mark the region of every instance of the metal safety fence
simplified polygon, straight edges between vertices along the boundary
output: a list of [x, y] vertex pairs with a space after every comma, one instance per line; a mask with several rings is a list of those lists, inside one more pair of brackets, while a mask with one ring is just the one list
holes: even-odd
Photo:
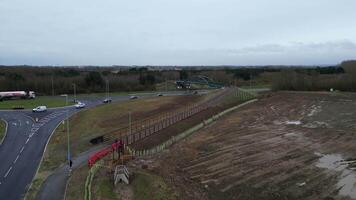
[[220, 90], [209, 99], [200, 103], [192, 104], [178, 110], [167, 112], [154, 117], [151, 117], [147, 119], [135, 121], [131, 125], [111, 132], [104, 135], [104, 141], [108, 143], [112, 142], [117, 139], [124, 141], [125, 145], [130, 145], [136, 142], [152, 135], [170, 126], [188, 118], [207, 109], [221, 104], [223, 100], [229, 97], [239, 101], [246, 101], [255, 98], [256, 95], [245, 90], [238, 88], [230, 88], [228, 89]]
[[253, 99], [241, 104], [225, 110], [219, 114], [215, 115], [199, 124], [181, 133], [176, 136], [171, 137], [170, 139], [166, 141], [161, 144], [149, 149], [140, 150], [136, 150], [128, 147], [129, 153], [135, 157], [148, 156], [149, 156], [160, 152], [167, 148], [173, 144], [187, 137], [197, 131], [210, 124], [214, 121], [215, 121], [221, 117], [241, 107], [253, 102], [257, 101], [257, 99]]

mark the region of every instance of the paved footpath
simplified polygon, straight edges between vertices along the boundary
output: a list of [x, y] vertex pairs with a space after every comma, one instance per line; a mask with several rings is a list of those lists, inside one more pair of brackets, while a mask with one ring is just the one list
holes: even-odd
[[[56, 169], [54, 173], [48, 177], [44, 183], [43, 183], [41, 188], [36, 197], [36, 200], [49, 200], [47, 199], [56, 200], [62, 200], [64, 199], [65, 189], [67, 182], [69, 178], [68, 174], [69, 168], [67, 164]], [[96, 151], [103, 147], [104, 146], [98, 146], [96, 147], [91, 149], [81, 154], [77, 157], [73, 159], [72, 171], [73, 170], [74, 170], [81, 166], [87, 164], [87, 160], [90, 155]]]

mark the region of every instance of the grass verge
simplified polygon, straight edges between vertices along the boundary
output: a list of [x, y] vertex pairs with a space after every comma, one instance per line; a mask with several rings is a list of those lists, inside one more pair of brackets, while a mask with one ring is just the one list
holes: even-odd
[[89, 169], [87, 165], [83, 165], [83, 166], [73, 171], [72, 175], [68, 183], [67, 192], [66, 190], [66, 195], [65, 199], [70, 200], [74, 200], [83, 199], [84, 195], [85, 187], [86, 176], [87, 177]]
[[6, 122], [4, 120], [0, 119], [0, 145], [1, 145], [6, 135]]
[[[66, 106], [65, 97], [55, 96], [38, 96], [34, 99], [24, 99], [8, 100], [0, 101], [0, 109], [12, 109], [16, 107], [22, 107], [25, 109], [30, 109], [34, 108], [38, 106], [45, 105], [49, 108], [60, 107]], [[141, 91], [137, 92], [118, 92], [110, 93], [110, 96], [126, 96], [132, 94], [137, 94], [142, 95], [149, 94], [153, 92], [153, 93], [156, 91]], [[100, 97], [105, 98], [106, 94], [107, 93], [94, 93], [90, 94], [78, 94], [76, 99], [81, 98], [91, 98]], [[68, 99], [73, 99], [74, 97], [73, 95], [69, 95]], [[69, 101], [70, 105], [73, 105], [73, 102]]]
[[63, 97], [55, 96], [57, 97], [43, 96], [39, 96], [34, 99], [23, 99], [9, 100], [5, 100], [0, 102], [0, 109], [12, 109], [16, 107], [22, 107], [25, 109], [30, 109], [34, 108], [38, 106], [44, 105], [48, 107], [49, 108], [58, 107], [62, 107], [66, 105], [65, 98]]

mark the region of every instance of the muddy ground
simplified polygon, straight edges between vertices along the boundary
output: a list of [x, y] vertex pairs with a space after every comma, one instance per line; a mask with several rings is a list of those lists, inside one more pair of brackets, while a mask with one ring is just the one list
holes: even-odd
[[282, 92], [267, 95], [255, 103], [246, 106], [234, 112], [199, 131], [194, 135], [175, 145], [165, 152], [148, 159], [138, 161], [145, 163], [150, 171], [164, 177], [166, 181], [179, 195], [181, 199], [304, 199], [356, 199], [356, 95], [344, 93], [292, 93]]

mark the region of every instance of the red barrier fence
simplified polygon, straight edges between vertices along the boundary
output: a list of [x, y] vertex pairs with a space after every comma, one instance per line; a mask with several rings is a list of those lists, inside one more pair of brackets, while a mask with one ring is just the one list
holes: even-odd
[[104, 157], [110, 153], [111, 153], [118, 149], [123, 149], [124, 147], [124, 142], [121, 140], [118, 141], [114, 143], [110, 146], [103, 149], [90, 156], [88, 162], [88, 166], [91, 167], [99, 160]]

